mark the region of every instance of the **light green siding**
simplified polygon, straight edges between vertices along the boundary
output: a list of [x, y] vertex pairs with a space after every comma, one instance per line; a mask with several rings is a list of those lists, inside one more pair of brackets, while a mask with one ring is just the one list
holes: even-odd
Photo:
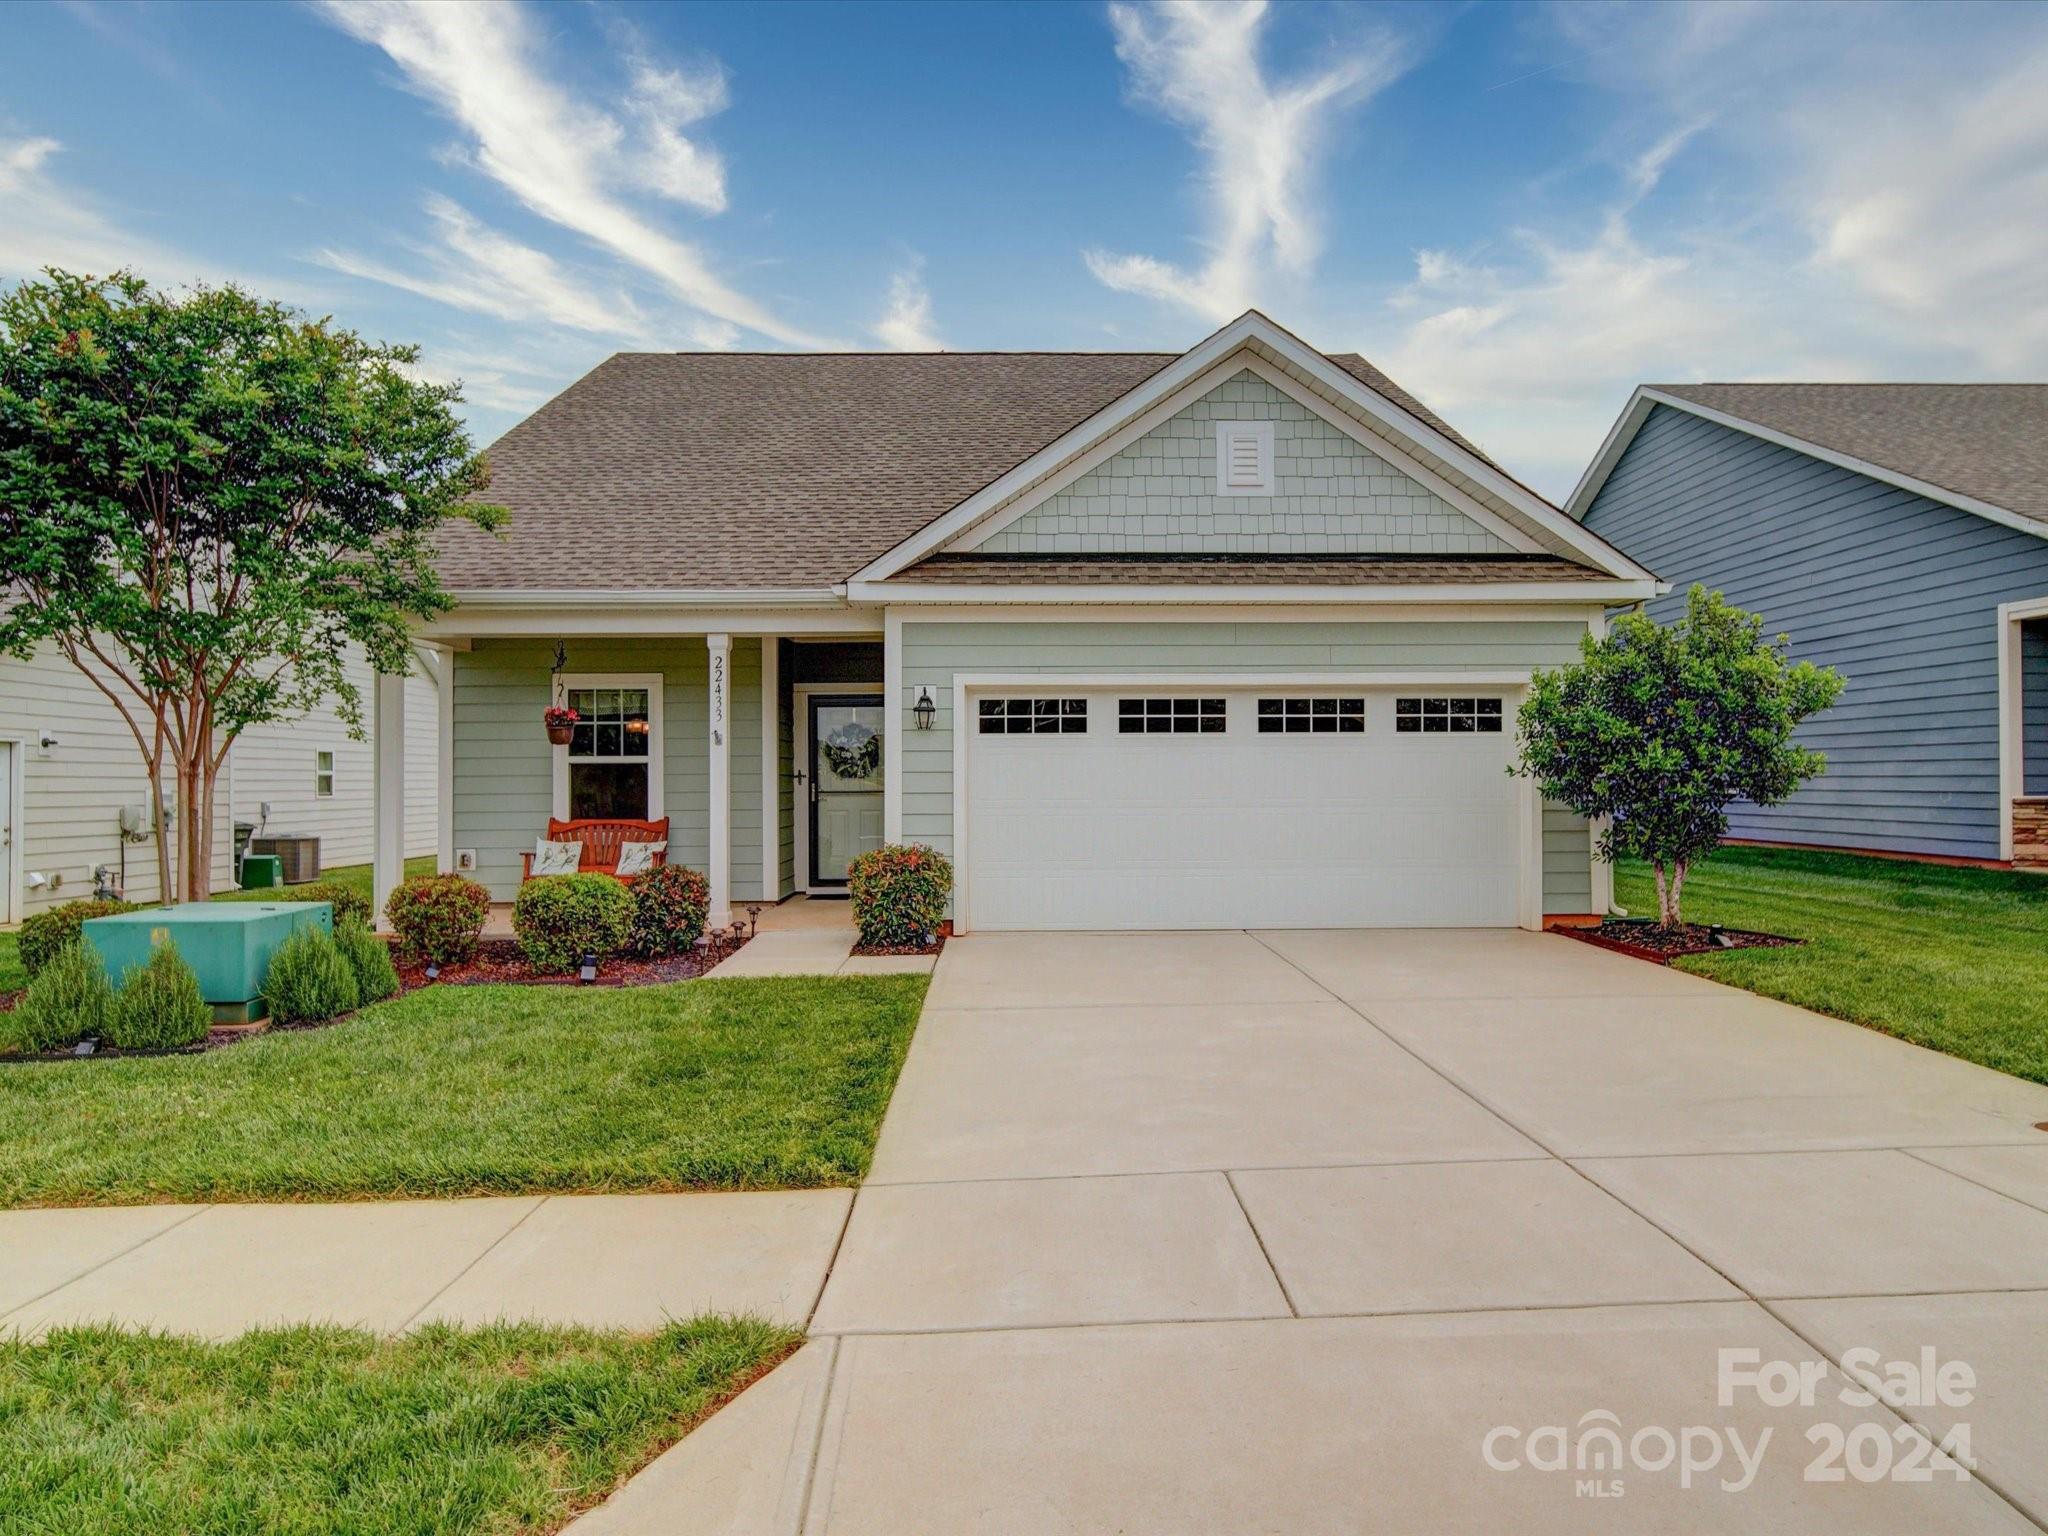
[[[953, 841], [953, 681], [956, 673], [1184, 672], [1206, 674], [1348, 671], [1372, 668], [1420, 671], [1549, 667], [1576, 660], [1583, 619], [1325, 622], [906, 622], [902, 629], [904, 719], [896, 723], [902, 734], [902, 828], [904, 837], [951, 853]], [[1545, 809], [1543, 834], [1545, 912], [1578, 913], [1591, 910], [1591, 844], [1585, 823], [1558, 806]], [[920, 686], [929, 686], [939, 713], [930, 731], [913, 730], [907, 711]]]
[[[1075, 552], [1500, 553], [1512, 546], [1320, 415], [1248, 370], [1240, 372], [1081, 476], [1046, 501], [972, 546], [988, 553]], [[1274, 495], [1217, 496], [1216, 423], [1220, 421], [1273, 421]]]
[[[521, 851], [531, 850], [552, 812], [553, 752], [542, 731], [540, 714], [549, 701], [552, 640], [478, 640], [470, 651], [454, 653], [453, 845], [477, 850], [477, 876], [499, 901], [517, 896]], [[570, 645], [569, 669], [573, 674], [659, 673], [662, 677], [664, 813], [670, 818], [669, 860], [702, 870], [708, 861], [708, 792], [707, 651], [700, 636], [670, 639], [582, 640]], [[731, 742], [733, 897], [758, 898], [761, 892], [760, 734], [761, 678], [759, 641], [737, 637], [733, 642], [733, 733]]]

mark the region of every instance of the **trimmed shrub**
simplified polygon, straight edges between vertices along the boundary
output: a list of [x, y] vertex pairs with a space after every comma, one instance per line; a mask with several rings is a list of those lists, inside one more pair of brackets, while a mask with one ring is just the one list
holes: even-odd
[[20, 961], [27, 975], [32, 979], [64, 949], [80, 940], [81, 924], [87, 920], [137, 910], [140, 904], [114, 900], [79, 899], [36, 914], [22, 922], [18, 935]]
[[304, 926], [291, 933], [274, 953], [264, 980], [263, 994], [273, 1023], [284, 1025], [324, 1022], [358, 1006], [359, 991], [354, 970], [333, 937], [314, 926]]
[[709, 883], [703, 874], [679, 865], [661, 865], [638, 877], [630, 888], [633, 905], [631, 947], [639, 954], [657, 957], [674, 955], [690, 948], [703, 933], [709, 904]]
[[623, 950], [632, 941], [635, 906], [630, 890], [618, 880], [604, 874], [586, 873], [537, 878], [524, 883], [513, 910], [513, 926], [527, 958], [539, 970], [560, 972], [574, 968], [586, 952], [595, 953], [600, 959]]
[[11, 1014], [0, 1014], [0, 1034], [21, 1051], [36, 1052], [52, 1050], [104, 1032], [113, 991], [98, 953], [81, 940], [76, 940], [45, 962]]
[[397, 937], [401, 954], [409, 960], [442, 965], [461, 963], [474, 958], [491, 903], [487, 888], [460, 875], [417, 876], [398, 885], [387, 900], [385, 912]]
[[399, 991], [400, 983], [389, 945], [362, 922], [351, 921], [337, 925], [333, 940], [355, 976], [361, 1006], [391, 997]]
[[171, 1049], [204, 1040], [211, 1022], [211, 1011], [203, 998], [195, 973], [176, 948], [169, 942], [158, 945], [146, 965], [129, 970], [108, 1012], [105, 1034], [107, 1043], [124, 1050]]
[[954, 876], [948, 860], [930, 847], [918, 844], [882, 846], [856, 857], [849, 867], [849, 894], [853, 917], [863, 946], [886, 947], [921, 944], [937, 932], [944, 918]]
[[223, 893], [218, 900], [284, 903], [326, 902], [331, 903], [333, 923], [337, 929], [348, 920], [368, 925], [373, 917], [371, 896], [358, 887], [336, 881], [321, 880], [293, 886]]

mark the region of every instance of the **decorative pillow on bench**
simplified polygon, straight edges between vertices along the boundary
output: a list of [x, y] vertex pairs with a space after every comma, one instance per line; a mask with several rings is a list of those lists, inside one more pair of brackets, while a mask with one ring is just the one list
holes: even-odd
[[629, 841], [621, 843], [615, 875], [623, 878], [646, 874], [654, 865], [655, 856], [665, 852], [666, 840], [654, 841]]
[[551, 841], [542, 839], [537, 841], [531, 871], [534, 878], [577, 873], [582, 853], [582, 843], [575, 841]]

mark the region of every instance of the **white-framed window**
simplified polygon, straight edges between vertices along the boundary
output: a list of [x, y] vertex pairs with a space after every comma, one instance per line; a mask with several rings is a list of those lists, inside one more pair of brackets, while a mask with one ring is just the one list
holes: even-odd
[[329, 798], [334, 794], [335, 782], [335, 753], [331, 750], [317, 750], [315, 754], [315, 794], [317, 798]]
[[997, 697], [978, 700], [978, 731], [985, 735], [1085, 734], [1088, 727], [1087, 699], [1078, 697]]
[[1118, 729], [1120, 734], [1220, 734], [1226, 731], [1226, 703], [1223, 697], [1125, 697], [1118, 700]]
[[662, 678], [660, 674], [581, 674], [562, 677], [563, 700], [578, 716], [569, 745], [555, 748], [554, 813], [560, 819], [615, 818], [658, 821], [663, 814]]
[[1363, 734], [1365, 727], [1365, 698], [1359, 696], [1320, 696], [1260, 697], [1256, 705], [1257, 731], [1262, 734]]
[[1272, 496], [1275, 489], [1274, 452], [1274, 423], [1270, 421], [1218, 421], [1216, 427], [1217, 495], [1222, 496]]
[[1499, 734], [1503, 731], [1503, 701], [1497, 697], [1402, 697], [1396, 699], [1396, 733]]

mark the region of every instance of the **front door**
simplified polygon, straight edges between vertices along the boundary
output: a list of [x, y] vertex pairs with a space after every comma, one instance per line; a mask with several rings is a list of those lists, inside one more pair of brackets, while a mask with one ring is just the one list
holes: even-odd
[[875, 695], [814, 695], [809, 698], [810, 787], [809, 806], [810, 886], [826, 888], [845, 887], [849, 863], [858, 855], [880, 845], [883, 839], [883, 706]]

